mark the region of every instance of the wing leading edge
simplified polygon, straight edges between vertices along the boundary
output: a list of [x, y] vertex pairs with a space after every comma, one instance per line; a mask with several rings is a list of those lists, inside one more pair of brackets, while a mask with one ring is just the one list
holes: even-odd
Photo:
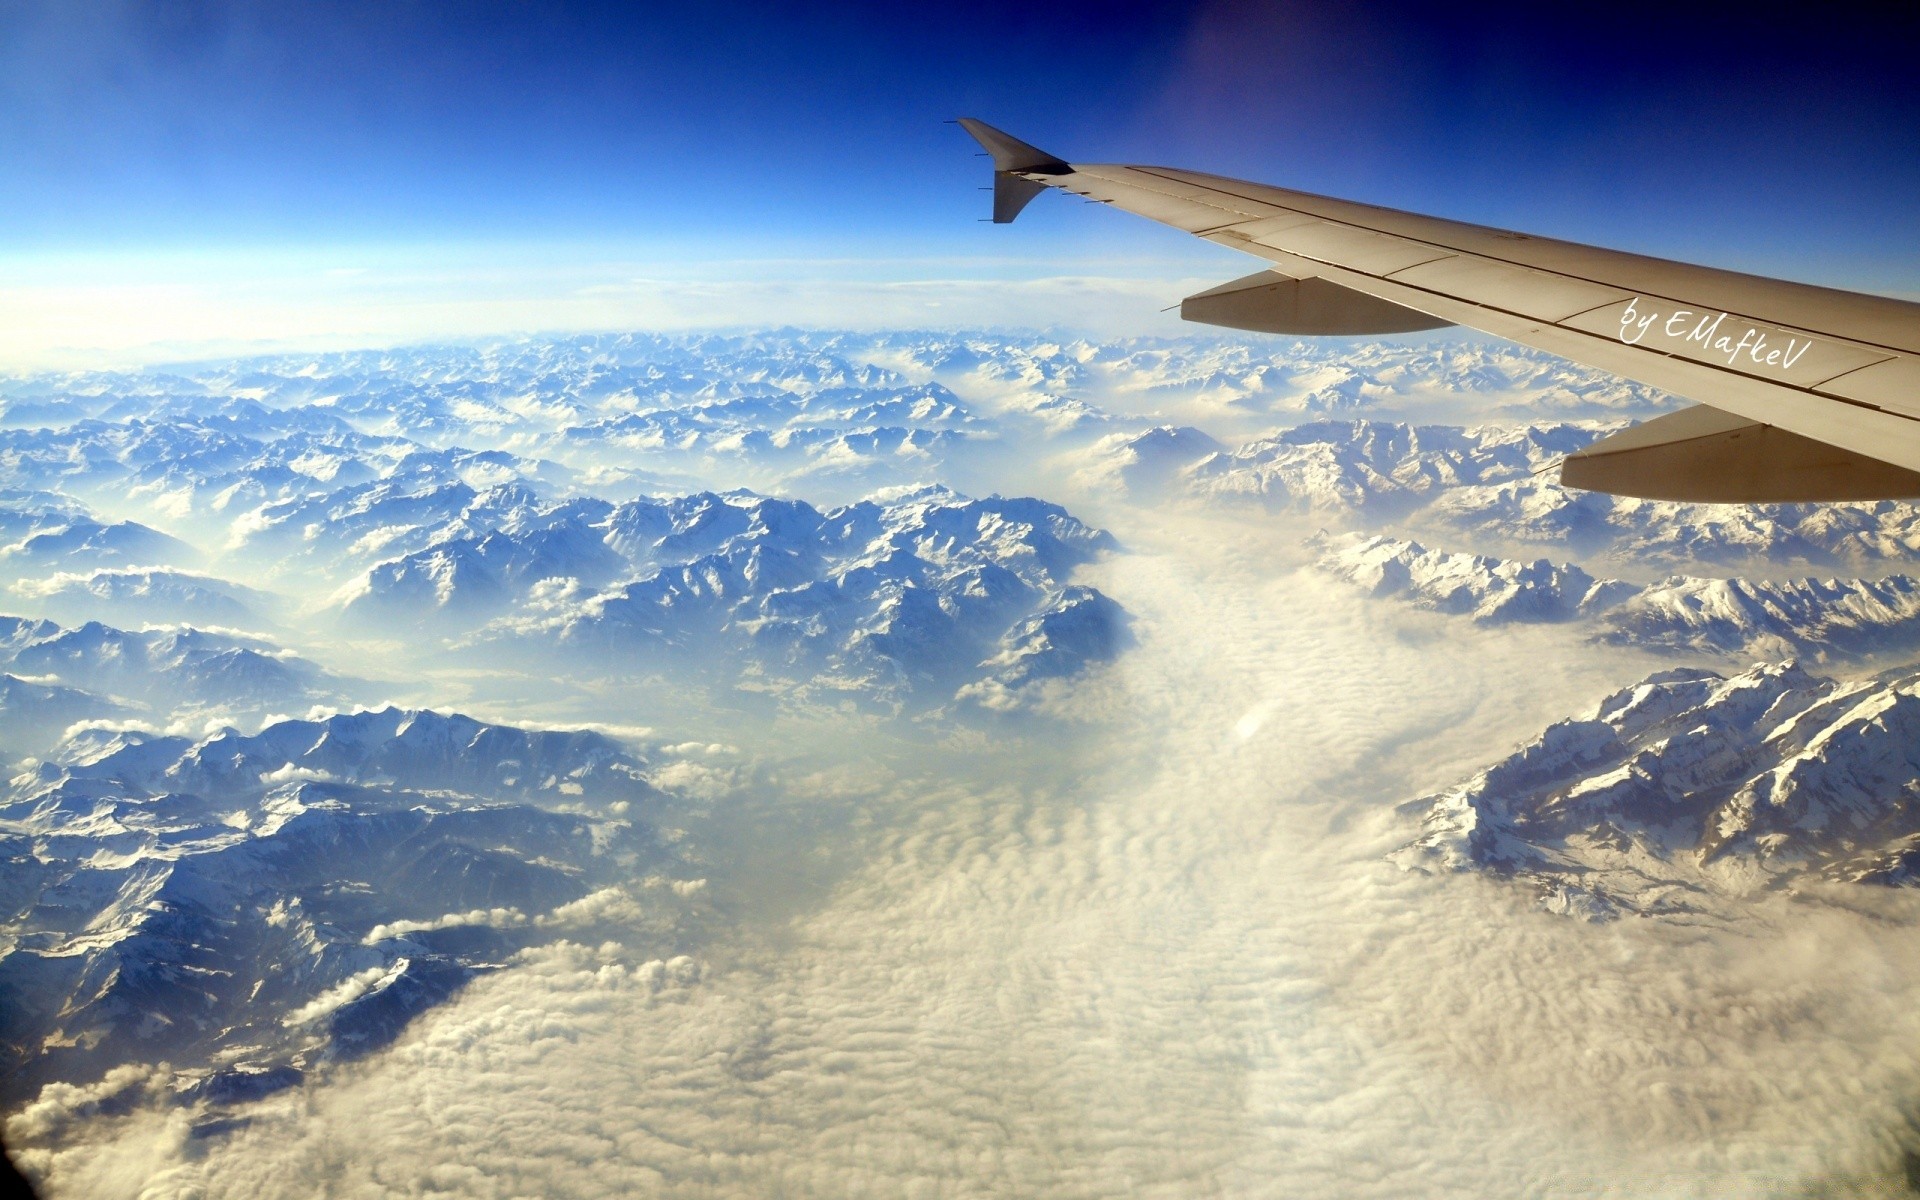
[[1702, 402], [1606, 438], [1565, 460], [1560, 480], [1569, 486], [1649, 498], [1725, 502], [1812, 501], [1920, 497], [1920, 304], [1759, 277], [1458, 222], [1188, 171], [1138, 165], [1070, 164], [975, 119], [959, 122], [995, 159], [994, 222], [1009, 223], [1034, 196], [1051, 187], [1105, 203], [1267, 260], [1272, 268], [1190, 297], [1181, 305], [1184, 318], [1235, 328], [1295, 334], [1380, 334], [1462, 324]]

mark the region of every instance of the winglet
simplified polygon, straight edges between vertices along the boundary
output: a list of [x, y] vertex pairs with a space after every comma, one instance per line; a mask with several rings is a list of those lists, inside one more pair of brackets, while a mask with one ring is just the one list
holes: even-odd
[[1072, 174], [1073, 169], [1068, 163], [974, 118], [959, 118], [957, 122], [989, 153], [995, 163], [993, 222], [1010, 223], [1032, 198], [1040, 193], [1047, 185], [1023, 176]]
[[1071, 166], [1062, 160], [976, 119], [960, 117], [957, 122], [994, 158], [996, 171], [1050, 174], [1066, 174], [1072, 171]]

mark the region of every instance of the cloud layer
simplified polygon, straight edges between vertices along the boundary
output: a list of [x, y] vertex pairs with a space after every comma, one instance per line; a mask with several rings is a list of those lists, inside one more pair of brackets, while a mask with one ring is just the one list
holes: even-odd
[[[1907, 896], [1878, 896], [1879, 918], [1812, 901], [1770, 904], [1737, 934], [1630, 921], [1596, 930], [1538, 913], [1521, 894], [1478, 879], [1406, 876], [1378, 860], [1401, 830], [1379, 797], [1417, 794], [1487, 747], [1517, 741], [1548, 711], [1640, 672], [1644, 659], [1583, 651], [1561, 631], [1459, 631], [1435, 617], [1356, 607], [1341, 586], [1296, 567], [1291, 530], [1119, 530], [1136, 551], [1103, 567], [1097, 582], [1140, 614], [1138, 649], [1078, 696], [1082, 740], [950, 774], [933, 766], [792, 778], [754, 819], [819, 822], [853, 865], [818, 889], [765, 889], [733, 939], [696, 962], [638, 963], [616, 946], [547, 946], [420, 1022], [388, 1053], [299, 1096], [260, 1105], [249, 1128], [196, 1144], [176, 1116], [130, 1117], [111, 1145], [33, 1156], [64, 1194], [221, 1195], [376, 1195], [1455, 1195], [1866, 1192], [1896, 1184], [1919, 1041], [1920, 942]], [[741, 874], [780, 869], [792, 845], [734, 867]]]
[[[140, 1064], [88, 1085], [77, 1072], [11, 1115], [8, 1142], [58, 1196], [1401, 1195], [1869, 1194], [1899, 1187], [1920, 1067], [1920, 901], [1901, 889], [1823, 886], [1755, 898], [1714, 924], [1625, 920], [1597, 929], [1540, 912], [1532, 892], [1471, 873], [1426, 878], [1387, 860], [1418, 828], [1403, 804], [1465, 780], [1550, 723], [1672, 664], [1635, 639], [1602, 648], [1579, 623], [1495, 624], [1372, 601], [1313, 565], [1315, 526], [1390, 521], [1408, 505], [1446, 515], [1444, 551], [1500, 550], [1487, 541], [1561, 540], [1589, 501], [1529, 482], [1532, 471], [1614, 418], [1660, 402], [1532, 358], [1469, 345], [1256, 351], [1215, 340], [1099, 345], [909, 331], [874, 335], [625, 336], [201, 365], [180, 374], [40, 379], [1, 395], [20, 486], [0, 509], [11, 539], [54, 538], [35, 573], [108, 569], [116, 541], [158, 533], [69, 511], [73, 496], [196, 542], [278, 614], [387, 562], [457, 585], [465, 546], [526, 549], [528, 604], [577, 607], [605, 559], [572, 553], [577, 515], [683, 486], [646, 474], [670, 460], [726, 489], [747, 462], [805, 489], [868, 485], [837, 458], [880, 415], [917, 437], [965, 429], [975, 492], [1040, 493], [1115, 543], [1050, 567], [1047, 587], [1081, 599], [958, 651], [902, 621], [900, 646], [1032, 698], [886, 715], [860, 706], [872, 679], [806, 707], [707, 696], [672, 670], [535, 660], [509, 674], [481, 637], [424, 648], [394, 625], [273, 640], [330, 672], [385, 676], [503, 724], [644, 738], [655, 795], [632, 799], [679, 879], [576, 878], [563, 854], [527, 851], [561, 891], [543, 900], [436, 887], [340, 925], [345, 945], [497, 944], [476, 977], [363, 1053], [316, 1058], [304, 1082], [251, 1101], [178, 1087], [206, 1063]], [[592, 777], [538, 768], [542, 734], [507, 743], [460, 720], [371, 712], [198, 731], [162, 756], [162, 739], [101, 729], [51, 748], [23, 780], [139, 775], [127, 819], [228, 789], [408, 789], [470, 815], [489, 797], [553, 812], [605, 801]], [[1727, 525], [1724, 513], [1662, 505], [1607, 510], [1598, 542], [1639, 563], [1733, 547], [1744, 560], [1794, 551], [1787, 525]], [[964, 524], [922, 523], [875, 563], [960, 563], [980, 545], [1016, 576], [1047, 550], [1005, 532], [1008, 500], [988, 500]], [[399, 988], [405, 972], [359, 959], [274, 1014], [317, 1024]], [[1491, 418], [1533, 395], [1583, 409], [1579, 424], [1471, 431], [1403, 422], [1419, 406], [1452, 402]], [[1043, 668], [1096, 595], [1127, 613], [1126, 637], [1067, 678]], [[1908, 510], [1890, 505], [1828, 526], [1876, 560], [1903, 557]], [[699, 541], [751, 509], [777, 517], [793, 504], [708, 496], [656, 544]], [[871, 441], [865, 467], [902, 486], [955, 475], [962, 462]], [[1305, 502], [1259, 506], [1179, 485], [1208, 460]], [[20, 703], [46, 705], [90, 658], [65, 655], [20, 680]], [[377, 753], [361, 727], [416, 723], [435, 755]], [[731, 579], [709, 571], [662, 595], [658, 616], [685, 614]], [[242, 846], [272, 825], [233, 802], [209, 831]], [[9, 814], [22, 864], [48, 832], [36, 800]], [[840, 439], [826, 464], [791, 457], [828, 415]], [[686, 645], [749, 633], [736, 614], [683, 628]], [[219, 1087], [258, 1094], [264, 1062], [234, 1062]], [[826, 677], [767, 658], [743, 682]], [[1340, 412], [1275, 436], [1274, 424]]]

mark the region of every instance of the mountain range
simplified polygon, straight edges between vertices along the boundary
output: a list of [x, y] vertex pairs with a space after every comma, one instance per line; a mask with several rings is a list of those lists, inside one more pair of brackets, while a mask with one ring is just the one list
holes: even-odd
[[1920, 580], [1904, 574], [1876, 578], [1802, 578], [1779, 580], [1670, 575], [1647, 585], [1594, 577], [1577, 565], [1541, 559], [1525, 561], [1428, 549], [1418, 542], [1383, 535], [1322, 533], [1309, 540], [1322, 570], [1358, 586], [1375, 598], [1391, 598], [1416, 607], [1465, 616], [1480, 624], [1590, 620], [1590, 637], [1612, 645], [1749, 658], [1787, 655], [1859, 657], [1911, 650], [1920, 640]]
[[1688, 919], [1728, 915], [1729, 900], [1817, 881], [1903, 887], [1920, 881], [1920, 674], [1909, 668], [1862, 680], [1825, 679], [1789, 662], [1764, 664], [1731, 676], [1698, 669], [1665, 670], [1608, 697], [1587, 715], [1553, 723], [1527, 745], [1452, 788], [1409, 804], [1423, 832], [1395, 858], [1408, 868], [1432, 871], [1480, 870], [1532, 886], [1550, 910], [1599, 919], [1627, 913]]
[[0, 993], [0, 1096], [11, 1108], [50, 1079], [89, 1081], [124, 1063], [172, 1063], [186, 1103], [241, 1099], [294, 1082], [318, 1063], [365, 1054], [391, 1040], [412, 1016], [444, 1000], [476, 972], [501, 968], [519, 948], [564, 936], [675, 937], [691, 892], [646, 882], [686, 874], [684, 855], [661, 844], [649, 821], [661, 800], [643, 761], [599, 733], [527, 731], [429, 711], [387, 709], [273, 724], [250, 736], [229, 729], [200, 739], [102, 731], [76, 737], [10, 785], [0, 810]]

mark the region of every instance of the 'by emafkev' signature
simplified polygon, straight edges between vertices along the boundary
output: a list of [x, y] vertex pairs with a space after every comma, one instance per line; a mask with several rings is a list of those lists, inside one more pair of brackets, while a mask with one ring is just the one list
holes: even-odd
[[[1731, 334], [1719, 332], [1729, 315], [1725, 312], [1696, 315], [1693, 310], [1678, 309], [1665, 317], [1661, 330], [1666, 338], [1699, 344], [1701, 350], [1725, 354], [1730, 367], [1745, 353], [1755, 364], [1789, 370], [1813, 343], [1810, 339], [1788, 337], [1786, 346], [1769, 349], [1766, 334], [1756, 327], [1749, 326], [1737, 341]], [[1649, 310], [1643, 316], [1638, 309], [1642, 298], [1634, 297], [1621, 315], [1620, 341], [1630, 345], [1638, 345], [1656, 321], [1661, 321], [1661, 313]], [[1691, 331], [1686, 327], [1690, 321], [1694, 322]]]

